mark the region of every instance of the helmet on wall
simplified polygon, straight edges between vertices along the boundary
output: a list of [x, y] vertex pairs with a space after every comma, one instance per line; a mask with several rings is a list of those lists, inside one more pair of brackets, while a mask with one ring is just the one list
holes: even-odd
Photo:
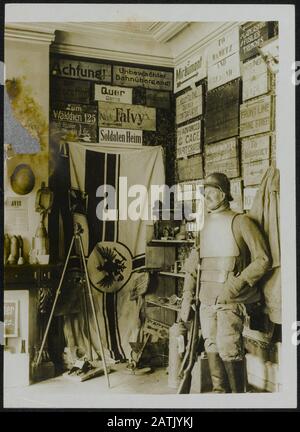
[[33, 172], [29, 165], [25, 164], [20, 164], [15, 168], [13, 173], [11, 176], [10, 180], [12, 189], [16, 194], [21, 195], [25, 195], [29, 193], [33, 190], [35, 183], [35, 177]]

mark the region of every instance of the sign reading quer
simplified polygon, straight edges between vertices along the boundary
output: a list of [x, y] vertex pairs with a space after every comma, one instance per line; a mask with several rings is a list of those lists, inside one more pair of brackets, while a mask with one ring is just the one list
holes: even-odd
[[72, 78], [93, 81], [100, 81], [108, 83], [112, 82], [111, 81], [111, 65], [102, 63], [84, 62], [79, 60], [56, 58], [51, 60], [50, 69], [53, 76], [68, 78]]
[[174, 83], [174, 93], [184, 89], [194, 83], [206, 77], [207, 73], [206, 68], [206, 55], [203, 50], [196, 55], [188, 59], [175, 68]]
[[127, 144], [134, 145], [143, 145], [143, 130], [133, 130], [113, 128], [99, 128], [99, 142], [102, 144], [123, 144], [126, 146]]
[[99, 126], [101, 127], [144, 130], [155, 131], [156, 129], [156, 109], [139, 105], [119, 104], [115, 103], [99, 102]]
[[97, 85], [96, 83], [95, 88], [95, 100], [99, 101], [119, 103], [123, 103], [132, 104], [132, 90], [131, 88], [127, 88], [115, 86], [103, 85]]

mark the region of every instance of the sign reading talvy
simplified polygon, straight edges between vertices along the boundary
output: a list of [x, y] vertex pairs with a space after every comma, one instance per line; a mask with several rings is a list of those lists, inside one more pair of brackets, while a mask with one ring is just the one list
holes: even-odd
[[133, 130], [113, 128], [99, 128], [99, 142], [102, 144], [121, 144], [128, 145], [126, 144], [135, 145], [143, 145], [143, 130]]
[[99, 127], [109, 127], [127, 129], [134, 129], [154, 131], [156, 130], [156, 109], [139, 105], [120, 104], [103, 102], [99, 102]]
[[106, 85], [101, 85], [95, 84], [95, 100], [98, 101], [110, 102], [119, 103], [123, 103], [132, 104], [132, 89], [130, 88]]
[[184, 89], [194, 83], [205, 78], [207, 74], [206, 65], [206, 54], [204, 50], [201, 50], [198, 54], [191, 57], [186, 60], [177, 66], [175, 67], [174, 82], [174, 93]]
[[71, 59], [57, 58], [52, 58], [50, 61], [50, 71], [52, 76], [55, 76], [67, 78], [72, 78], [93, 81], [101, 81], [107, 83], [111, 83], [111, 65], [102, 63], [97, 63]]
[[172, 91], [173, 87], [173, 73], [166, 71], [133, 67], [127, 67], [115, 65], [113, 67], [113, 84], [125, 86], [130, 87], [142, 87], [150, 89], [165, 90]]

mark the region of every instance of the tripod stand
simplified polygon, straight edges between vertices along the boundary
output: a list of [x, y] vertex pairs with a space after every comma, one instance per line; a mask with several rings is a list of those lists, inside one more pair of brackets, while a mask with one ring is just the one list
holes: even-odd
[[[61, 290], [62, 285], [65, 275], [67, 267], [71, 254], [72, 249], [76, 239], [79, 243], [80, 255], [80, 259], [84, 269], [85, 277], [84, 293], [85, 313], [85, 317], [87, 320], [87, 313], [86, 294], [85, 289], [87, 288], [87, 293], [90, 300], [93, 318], [95, 325], [97, 336], [98, 341], [100, 348], [101, 355], [103, 366], [108, 388], [110, 387], [109, 377], [104, 353], [100, 330], [95, 308], [89, 277], [86, 264], [82, 240], [81, 235], [83, 230], [80, 224], [76, 223], [74, 226], [74, 232], [67, 255], [63, 270], [54, 300], [47, 324], [37, 359], [36, 366], [40, 363], [40, 361], [47, 338], [49, 330], [53, 317], [55, 309]], [[87, 321], [88, 334], [89, 344], [89, 352], [90, 358], [92, 353], [91, 344], [89, 326]]]

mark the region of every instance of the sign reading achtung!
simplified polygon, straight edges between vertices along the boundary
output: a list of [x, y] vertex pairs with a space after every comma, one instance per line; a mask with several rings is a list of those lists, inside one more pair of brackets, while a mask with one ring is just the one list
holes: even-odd
[[51, 75], [59, 77], [80, 79], [92, 81], [100, 81], [108, 83], [112, 82], [111, 81], [111, 65], [102, 63], [96, 63], [70, 59], [56, 58], [52, 58], [50, 65]]

